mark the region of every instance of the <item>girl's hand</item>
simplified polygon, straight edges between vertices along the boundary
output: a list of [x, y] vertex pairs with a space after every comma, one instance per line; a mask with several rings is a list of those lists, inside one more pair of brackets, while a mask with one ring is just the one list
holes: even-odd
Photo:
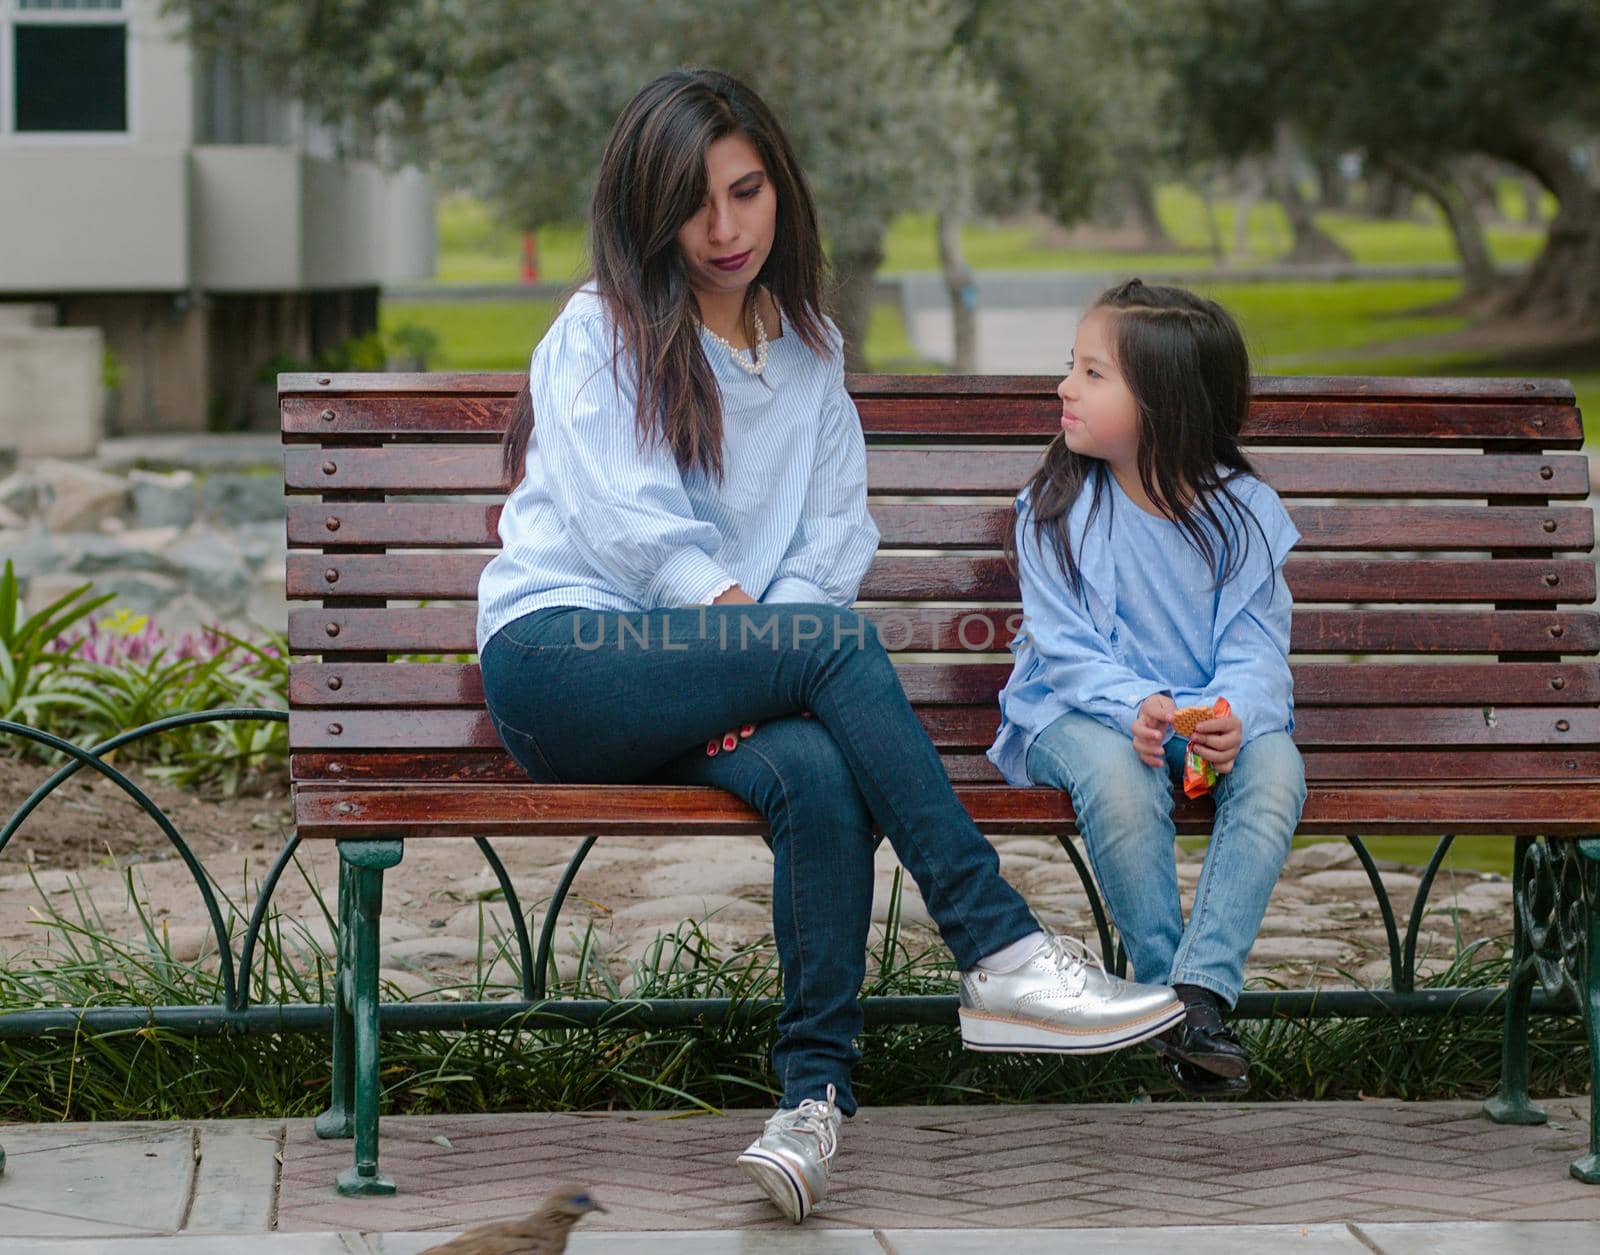
[[1215, 768], [1219, 775], [1229, 773], [1239, 752], [1242, 740], [1242, 723], [1238, 717], [1231, 714], [1204, 721], [1196, 725], [1194, 735], [1189, 742], [1190, 748]]
[[713, 739], [707, 743], [706, 752], [707, 757], [714, 757], [720, 752], [732, 753], [736, 750], [741, 739], [746, 739], [753, 735], [758, 725], [751, 723], [742, 726], [738, 729], [727, 732], [719, 739]]
[[1164, 694], [1153, 694], [1142, 703], [1133, 725], [1133, 746], [1143, 762], [1152, 768], [1165, 766], [1164, 742], [1171, 727], [1176, 709], [1174, 701]]

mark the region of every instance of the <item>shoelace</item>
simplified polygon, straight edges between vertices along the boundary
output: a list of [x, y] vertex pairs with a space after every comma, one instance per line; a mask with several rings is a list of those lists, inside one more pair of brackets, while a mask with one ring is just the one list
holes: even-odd
[[1094, 967], [1104, 974], [1106, 970], [1102, 959], [1080, 940], [1063, 935], [1046, 933], [1046, 944], [1066, 971], [1079, 977], [1076, 986], [1071, 992], [1075, 994], [1081, 991], [1088, 978], [1088, 968]]
[[1196, 1002], [1185, 1005], [1187, 1023], [1210, 1035], [1235, 1043], [1239, 1041], [1232, 1028], [1223, 1021], [1219, 1011], [1208, 1002]]
[[837, 1148], [836, 1107], [834, 1103], [836, 1088], [830, 1084], [824, 1100], [804, 1099], [795, 1109], [777, 1112], [767, 1123], [768, 1131], [796, 1131], [808, 1133], [817, 1138], [821, 1156], [824, 1161], [830, 1160]]

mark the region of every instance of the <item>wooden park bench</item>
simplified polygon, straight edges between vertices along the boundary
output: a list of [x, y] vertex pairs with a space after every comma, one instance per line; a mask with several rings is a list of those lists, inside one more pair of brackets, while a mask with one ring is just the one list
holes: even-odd
[[[1486, 1107], [1499, 1120], [1542, 1120], [1526, 1096], [1529, 1003], [1571, 1013], [1586, 1005], [1592, 1071], [1600, 1066], [1600, 961], [1583, 970], [1584, 951], [1600, 957], [1600, 646], [1588, 471], [1573, 393], [1564, 382], [1478, 379], [1264, 378], [1257, 383], [1246, 443], [1262, 475], [1285, 497], [1304, 539], [1290, 561], [1298, 730], [1310, 784], [1301, 834], [1491, 834], [1516, 843], [1516, 937], [1501, 1092]], [[394, 661], [410, 654], [473, 654], [477, 576], [495, 545], [503, 495], [499, 441], [522, 375], [347, 375], [280, 377], [288, 515], [287, 595], [309, 604], [290, 613], [290, 728], [295, 820], [301, 838], [338, 840], [341, 864], [332, 1104], [318, 1132], [355, 1138], [355, 1166], [340, 1175], [342, 1192], [383, 1193], [395, 1187], [378, 1172], [379, 1048], [378, 931], [383, 873], [413, 839], [560, 838], [763, 833], [762, 819], [730, 794], [698, 787], [531, 784], [495, 740], [475, 663]], [[1059, 424], [1053, 378], [860, 376], [851, 381], [869, 443], [869, 481], [882, 544], [857, 603], [900, 652], [902, 679], [974, 820], [987, 832], [1054, 836], [1086, 882], [1066, 795], [1004, 786], [983, 755], [998, 725], [996, 695], [1010, 669], [1003, 652], [1019, 620], [1016, 586], [999, 554], [1014, 495]], [[1333, 1010], [1440, 1011], [1444, 997], [1484, 1009], [1499, 991], [1416, 990], [1414, 946], [1427, 891], [1447, 843], [1440, 844], [1409, 918], [1396, 919], [1366, 849], [1356, 841], [1386, 920], [1394, 989], [1245, 995], [1240, 1015]], [[1589, 1151], [1572, 1172], [1600, 1182], [1600, 1105], [1595, 1106]], [[1180, 831], [1207, 832], [1210, 803], [1179, 801]], [[535, 972], [524, 971], [524, 1008], [544, 995], [544, 946]], [[569, 867], [545, 918], [546, 943], [574, 868]], [[953, 998], [936, 1008], [953, 1023]]]

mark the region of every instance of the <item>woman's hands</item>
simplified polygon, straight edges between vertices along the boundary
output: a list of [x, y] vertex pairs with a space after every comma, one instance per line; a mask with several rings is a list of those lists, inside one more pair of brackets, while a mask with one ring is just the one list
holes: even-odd
[[1220, 776], [1229, 773], [1239, 752], [1242, 740], [1242, 723], [1238, 716], [1231, 714], [1203, 721], [1196, 725], [1194, 735], [1190, 738], [1189, 747], [1200, 757], [1211, 764]]
[[1176, 708], [1174, 701], [1163, 693], [1147, 697], [1141, 705], [1133, 725], [1132, 739], [1134, 748], [1143, 762], [1150, 767], [1161, 767], [1166, 763], [1163, 747], [1168, 732], [1172, 726]]

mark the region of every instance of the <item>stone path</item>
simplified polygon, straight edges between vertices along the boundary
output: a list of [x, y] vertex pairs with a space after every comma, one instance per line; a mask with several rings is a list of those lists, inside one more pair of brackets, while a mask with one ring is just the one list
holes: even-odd
[[1600, 1246], [1600, 1188], [1572, 1181], [1566, 1167], [1586, 1144], [1586, 1102], [1553, 1098], [1546, 1127], [1494, 1126], [1468, 1102], [909, 1107], [866, 1110], [846, 1124], [829, 1201], [799, 1230], [782, 1220], [737, 1172], [732, 1161], [767, 1112], [478, 1115], [385, 1119], [382, 1166], [400, 1188], [392, 1199], [346, 1199], [331, 1188], [334, 1174], [349, 1163], [350, 1142], [319, 1142], [307, 1120], [0, 1127], [8, 1159], [0, 1185], [0, 1249], [8, 1255], [119, 1255], [220, 1252], [230, 1255], [413, 1255], [465, 1226], [525, 1212], [557, 1184], [578, 1180], [606, 1206], [571, 1243], [574, 1252], [812, 1252], [878, 1255], [1060, 1251], [1068, 1228], [1074, 1253], [1170, 1250], [1226, 1255], [1285, 1250], [1360, 1252], [1591, 1252]]

